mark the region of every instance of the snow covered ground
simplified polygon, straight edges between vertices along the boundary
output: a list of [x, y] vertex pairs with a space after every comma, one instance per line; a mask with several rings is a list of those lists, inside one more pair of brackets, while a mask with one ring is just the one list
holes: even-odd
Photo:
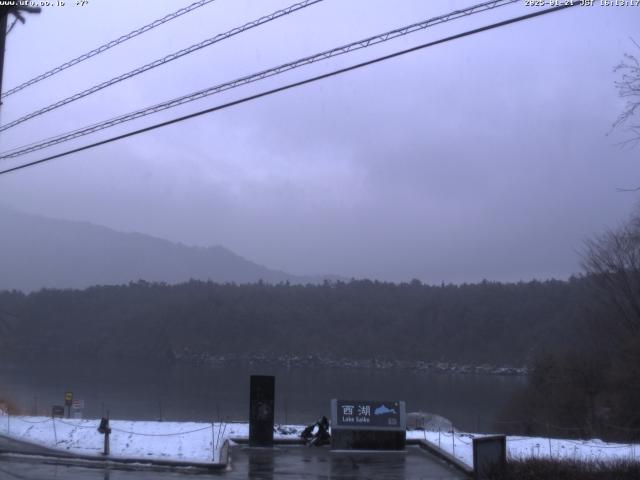
[[[567, 459], [588, 460], [627, 459], [640, 460], [640, 444], [629, 444], [607, 443], [597, 439], [586, 440], [554, 439], [539, 437], [507, 436], [507, 453], [509, 458], [547, 457]], [[472, 445], [473, 437], [482, 437], [484, 434], [440, 432], [408, 431], [407, 439], [418, 439], [428, 441], [444, 450], [469, 466], [473, 466]]]
[[[219, 463], [221, 447], [228, 438], [248, 438], [249, 428], [247, 423], [158, 422], [146, 421], [111, 420], [111, 456], [115, 458], [162, 460], [199, 463]], [[55, 419], [45, 417], [9, 416], [0, 411], [0, 434], [16, 439], [31, 442], [38, 445], [77, 454], [102, 457], [104, 436], [97, 431], [99, 420]], [[507, 436], [508, 455], [512, 458], [543, 457], [601, 460], [620, 458], [640, 460], [640, 445], [607, 443], [596, 439], [590, 440], [551, 439], [539, 437]], [[472, 466], [472, 439], [483, 434], [441, 432], [409, 431], [406, 439], [425, 440], [449, 453], [468, 465]], [[293, 425], [276, 427], [275, 438], [298, 438], [304, 426]]]
[[[203, 463], [220, 463], [220, 451], [225, 439], [229, 437], [229, 425], [217, 423], [133, 421], [119, 420], [111, 420], [110, 453], [113, 458], [139, 459]], [[27, 441], [41, 446], [83, 455], [102, 457], [104, 442], [104, 436], [97, 431], [99, 420], [86, 420], [39, 417], [10, 416], [0, 414], [0, 434], [19, 440]]]

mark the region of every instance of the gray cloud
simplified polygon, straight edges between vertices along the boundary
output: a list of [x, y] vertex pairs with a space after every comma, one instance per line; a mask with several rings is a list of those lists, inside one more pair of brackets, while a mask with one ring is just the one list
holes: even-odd
[[[296, 273], [326, 273], [404, 280], [415, 277], [428, 281], [520, 280], [533, 277], [566, 276], [579, 270], [577, 252], [583, 239], [624, 219], [637, 199], [614, 188], [640, 183], [638, 151], [616, 147], [620, 132], [605, 136], [622, 105], [613, 87], [612, 68], [632, 46], [628, 38], [637, 32], [639, 8], [577, 7], [564, 12], [460, 40], [321, 82], [0, 178], [0, 203], [49, 216], [87, 220], [126, 231], [139, 231], [189, 244], [222, 244], [258, 263]], [[464, 6], [472, 2], [328, 2], [183, 59], [2, 134], [3, 149], [93, 122], [348, 41]], [[84, 9], [48, 9], [8, 36], [6, 87], [178, 7], [179, 2], [140, 2], [136, 4], [96, 1]], [[166, 26], [8, 100], [2, 107], [3, 123], [51, 101], [286, 4], [282, 2], [232, 2], [221, 0]], [[520, 5], [445, 25], [410, 37], [219, 96], [134, 123], [139, 126], [432, 39], [493, 20], [531, 11]], [[102, 137], [133, 128], [127, 125], [95, 137]]]

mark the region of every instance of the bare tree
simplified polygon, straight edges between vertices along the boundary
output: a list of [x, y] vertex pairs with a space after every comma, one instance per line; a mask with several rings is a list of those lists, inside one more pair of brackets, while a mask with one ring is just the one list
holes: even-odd
[[[640, 141], [640, 122], [634, 123], [635, 114], [640, 110], [640, 61], [637, 56], [631, 53], [625, 53], [622, 61], [614, 68], [614, 72], [619, 74], [619, 78], [614, 83], [618, 91], [618, 95], [627, 101], [626, 102], [622, 112], [613, 124], [613, 129], [620, 127], [624, 124], [627, 124], [627, 129], [631, 132], [631, 137], [621, 143], [637, 145]], [[630, 39], [638, 50], [640, 50], [640, 46], [634, 39]]]
[[629, 429], [640, 430], [640, 411], [636, 408], [640, 403], [640, 206], [625, 224], [616, 229], [611, 230], [586, 242], [586, 248], [583, 255], [583, 266], [594, 289], [594, 300], [600, 300], [604, 308], [600, 313], [600, 328], [593, 331], [595, 341], [605, 343], [609, 340], [613, 340], [614, 348], [608, 351], [610, 365], [608, 374], [609, 392], [607, 403], [612, 410], [606, 419], [607, 423], [622, 426]]
[[582, 263], [583, 267], [590, 278], [597, 291], [599, 299], [611, 307], [617, 313], [628, 333], [640, 334], [640, 209], [638, 209], [625, 224], [614, 230], [609, 230], [603, 234], [587, 241]]

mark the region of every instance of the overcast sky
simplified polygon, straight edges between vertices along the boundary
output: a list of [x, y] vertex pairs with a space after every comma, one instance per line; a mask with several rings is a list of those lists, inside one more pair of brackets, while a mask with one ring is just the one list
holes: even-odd
[[[57, 218], [87, 221], [120, 230], [140, 232], [191, 245], [222, 245], [259, 264], [299, 274], [334, 274], [399, 281], [417, 278], [429, 283], [565, 277], [580, 270], [578, 253], [585, 238], [624, 220], [638, 200], [638, 194], [617, 192], [615, 188], [640, 186], [640, 148], [619, 148], [625, 131], [607, 132], [624, 105], [614, 87], [613, 67], [635, 49], [629, 37], [640, 39], [640, 7], [577, 7], [440, 45], [359, 70], [0, 177], [0, 205]], [[351, 41], [471, 5], [478, 1], [328, 0], [178, 60], [1, 133], [1, 150], [23, 145]], [[17, 24], [7, 37], [4, 90], [187, 4], [189, 0], [154, 1], [90, 0], [83, 8], [68, 0], [65, 7], [45, 7], [40, 15], [28, 15], [26, 25]], [[293, 3], [279, 0], [218, 0], [4, 100], [0, 119], [4, 123], [145, 63]], [[380, 45], [208, 98], [19, 159], [24, 162], [310, 76], [534, 10], [523, 2], [441, 25]], [[20, 163], [2, 160], [5, 167]]]

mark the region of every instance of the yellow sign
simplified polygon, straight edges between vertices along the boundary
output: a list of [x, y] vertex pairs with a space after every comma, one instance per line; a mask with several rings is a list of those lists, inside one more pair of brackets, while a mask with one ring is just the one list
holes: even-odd
[[65, 397], [64, 395], [66, 405], [71, 405], [73, 398], [73, 393], [71, 392], [65, 392]]

